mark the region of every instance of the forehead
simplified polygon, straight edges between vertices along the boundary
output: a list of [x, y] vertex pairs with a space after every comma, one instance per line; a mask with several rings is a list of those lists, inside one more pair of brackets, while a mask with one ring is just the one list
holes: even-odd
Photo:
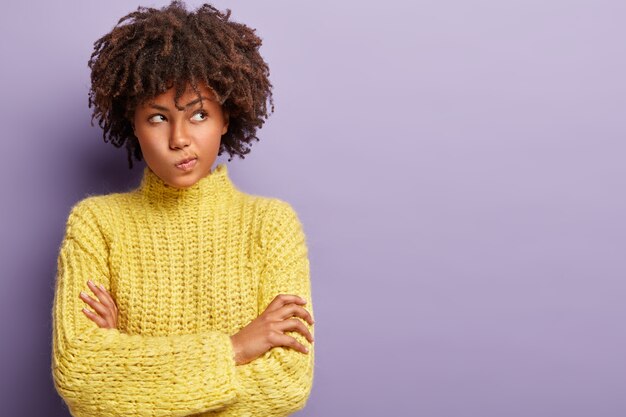
[[[216, 100], [216, 97], [212, 89], [202, 83], [197, 85], [198, 92], [194, 91], [190, 84], [187, 84], [185, 92], [178, 98], [178, 106], [184, 106], [192, 102], [204, 105], [206, 104], [211, 105], [219, 105]], [[153, 104], [157, 104], [167, 106], [174, 106], [175, 88], [173, 87], [154, 97], [145, 100], [144, 106], [149, 106]]]

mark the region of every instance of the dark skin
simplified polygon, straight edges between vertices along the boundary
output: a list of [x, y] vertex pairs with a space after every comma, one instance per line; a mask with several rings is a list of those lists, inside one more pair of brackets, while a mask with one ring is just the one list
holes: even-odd
[[[158, 9], [140, 7], [120, 20], [111, 32], [97, 40], [90, 61], [92, 86], [89, 96], [89, 106], [95, 106], [92, 121], [97, 118], [106, 140], [117, 147], [128, 144], [129, 168], [133, 166], [133, 157], [146, 163], [165, 182], [174, 187], [186, 188], [209, 174], [217, 155], [222, 151], [243, 158], [253, 140], [257, 140], [256, 131], [274, 108], [268, 67], [258, 51], [262, 41], [251, 28], [237, 22], [229, 21], [230, 11], [223, 13], [207, 3], [191, 14], [179, 2], [173, 2], [170, 6]], [[297, 295], [281, 294], [276, 296], [261, 315], [231, 337], [238, 365], [248, 363], [274, 347], [285, 346], [307, 353], [306, 348], [294, 338], [283, 333], [287, 331], [299, 331], [312, 343], [313, 338], [304, 323], [291, 317], [300, 317], [313, 325], [311, 314], [301, 306], [307, 303]], [[104, 288], [87, 283], [98, 300], [85, 295], [81, 297], [95, 312], [84, 309], [84, 313], [101, 328], [117, 328], [118, 311], [113, 298]], [[174, 102], [176, 91], [171, 88], [163, 92], [162, 84], [182, 80], [210, 80], [215, 89], [198, 84], [199, 93], [208, 99], [184, 109], [178, 108]], [[195, 167], [187, 172], [180, 171], [174, 164], [188, 157], [197, 157]], [[197, 98], [188, 87], [179, 99], [184, 106]], [[156, 113], [151, 103], [165, 108]], [[110, 68], [124, 69], [123, 75]], [[246, 89], [234, 89], [238, 85], [247, 85]], [[194, 45], [192, 51], [188, 50], [190, 40]], [[265, 104], [269, 98], [270, 110]], [[143, 102], [147, 96], [153, 100]], [[198, 107], [208, 111], [203, 114]]]
[[[211, 168], [217, 157], [222, 136], [227, 132], [229, 125], [228, 115], [216, 100], [210, 88], [205, 85], [198, 85], [201, 95], [199, 100], [190, 85], [181, 97], [181, 101], [188, 104], [182, 109], [176, 107], [174, 90], [170, 89], [152, 98], [136, 108], [132, 122], [133, 130], [141, 146], [147, 165], [164, 181], [176, 188], [187, 188], [211, 173]], [[305, 347], [293, 337], [283, 334], [287, 331], [301, 332], [312, 344], [313, 338], [303, 322], [291, 317], [300, 317], [313, 325], [313, 320], [309, 312], [301, 306], [307, 302], [297, 295], [279, 294], [258, 317], [231, 337], [235, 355], [235, 360], [238, 365], [248, 363], [274, 347], [279, 346], [291, 347], [304, 353], [308, 353]], [[88, 285], [98, 301], [83, 293], [80, 298], [95, 310], [95, 313], [84, 308], [84, 314], [102, 328], [118, 328], [118, 311], [115, 301], [105, 288], [88, 281]], [[196, 163], [191, 170], [184, 172], [174, 166], [177, 162], [188, 156], [196, 157]]]
[[[287, 331], [297, 331], [303, 334], [312, 344], [314, 340], [304, 323], [290, 317], [300, 317], [312, 325], [314, 321], [309, 312], [302, 307], [307, 301], [296, 295], [278, 294], [261, 314], [238, 332], [230, 337], [233, 345], [235, 354], [235, 361], [237, 365], [245, 364], [257, 358], [274, 347], [281, 346], [290, 347], [308, 354], [308, 350], [294, 338], [283, 333]], [[118, 310], [113, 298], [102, 285], [96, 285], [91, 281], [87, 281], [88, 286], [99, 300], [95, 300], [87, 295], [80, 298], [97, 312], [95, 313], [83, 308], [85, 315], [102, 328], [117, 328], [118, 318]]]
[[[94, 107], [92, 126], [95, 118], [102, 129], [104, 141], [118, 147], [127, 147], [129, 168], [133, 168], [133, 160], [143, 160], [141, 145], [133, 133], [131, 110], [139, 106], [144, 99], [152, 97], [175, 85], [180, 87], [188, 81], [205, 82], [211, 85], [216, 95], [215, 100], [222, 104], [232, 117], [227, 131], [218, 145], [220, 151], [231, 155], [229, 162], [235, 155], [243, 159], [250, 151], [252, 143], [259, 140], [256, 134], [274, 109], [272, 86], [269, 77], [269, 67], [259, 52], [262, 41], [254, 29], [241, 23], [230, 20], [230, 9], [225, 13], [206, 3], [193, 12], [187, 11], [184, 4], [174, 1], [170, 5], [161, 9], [141, 7], [123, 17], [113, 29], [94, 43], [94, 50], [88, 63], [91, 70], [91, 88], [89, 94], [89, 107]], [[182, 99], [180, 105], [188, 103]]]

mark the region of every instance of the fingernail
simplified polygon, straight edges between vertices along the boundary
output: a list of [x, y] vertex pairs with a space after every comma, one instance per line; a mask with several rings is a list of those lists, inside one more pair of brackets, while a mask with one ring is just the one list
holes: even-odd
[[81, 291], [80, 294], [81, 296], [86, 298], [87, 296], [87, 294], [85, 292]]
[[95, 286], [93, 282], [90, 280], [88, 280], [88, 284], [92, 286]]
[[105, 287], [101, 284], [98, 286], [104, 291], [106, 291]]

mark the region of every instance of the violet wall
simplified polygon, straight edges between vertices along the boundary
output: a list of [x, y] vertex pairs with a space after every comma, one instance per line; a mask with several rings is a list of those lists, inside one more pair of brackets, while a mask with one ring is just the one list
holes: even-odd
[[[626, 125], [626, 3], [620, 0], [572, 0], [306, 1], [214, 1], [219, 9], [231, 8], [234, 19], [255, 27], [264, 41], [262, 51], [271, 68], [276, 108], [245, 160], [236, 159], [228, 165], [233, 180], [245, 191], [284, 198], [296, 207], [308, 235], [316, 319], [316, 366], [314, 388], [303, 416], [553, 417], [626, 416], [626, 303], [626, 196]], [[140, 169], [128, 171], [125, 150], [103, 143], [101, 129], [90, 126], [88, 60], [95, 41], [138, 5], [161, 7], [169, 1], [52, 1], [7, 2], [0, 16], [0, 110], [3, 182], [0, 250], [1, 414], [9, 416], [69, 416], [53, 388], [50, 370], [51, 314], [56, 258], [69, 208], [86, 194], [118, 191], [136, 186]], [[200, 1], [186, 2], [193, 9]]]

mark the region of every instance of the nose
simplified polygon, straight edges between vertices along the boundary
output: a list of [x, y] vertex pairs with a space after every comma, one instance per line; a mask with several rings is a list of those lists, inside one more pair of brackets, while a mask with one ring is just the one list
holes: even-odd
[[174, 149], [179, 149], [189, 145], [190, 140], [184, 128], [184, 123], [180, 122], [172, 122], [171, 126], [172, 126], [170, 134], [170, 147]]

